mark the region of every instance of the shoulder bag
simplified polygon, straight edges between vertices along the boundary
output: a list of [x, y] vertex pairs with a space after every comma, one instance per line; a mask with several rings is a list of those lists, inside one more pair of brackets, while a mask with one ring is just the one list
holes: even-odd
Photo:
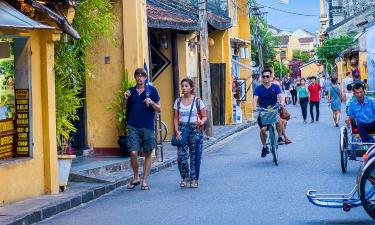
[[[171, 145], [174, 146], [183, 146], [187, 145], [188, 141], [188, 138], [190, 132], [192, 132], [188, 129], [189, 130], [184, 130], [181, 134], [181, 139], [177, 139], [177, 138], [176, 134], [173, 135], [171, 141]], [[188, 123], [190, 123], [191, 116], [193, 107], [195, 102], [195, 95], [193, 101], [191, 104], [191, 106], [189, 116]], [[179, 111], [182, 98], [181, 100], [181, 97], [178, 103], [178, 114], [179, 116]]]

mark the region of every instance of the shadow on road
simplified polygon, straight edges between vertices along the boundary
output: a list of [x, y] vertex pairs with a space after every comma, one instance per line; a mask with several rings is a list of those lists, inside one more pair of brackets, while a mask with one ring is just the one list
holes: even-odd
[[375, 224], [375, 221], [371, 220], [355, 220], [357, 221], [349, 220], [329, 220], [325, 221], [318, 221], [306, 223], [306, 224], [311, 225], [351, 225], [355, 224], [366, 225]]

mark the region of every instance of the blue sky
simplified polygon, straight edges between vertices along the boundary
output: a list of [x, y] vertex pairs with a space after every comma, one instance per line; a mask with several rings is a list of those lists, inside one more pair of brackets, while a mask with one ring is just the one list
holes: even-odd
[[[320, 26], [319, 22], [320, 6], [319, 8], [320, 0], [289, 0], [289, 5], [278, 4], [272, 5], [273, 8], [305, 14], [317, 15], [317, 17], [308, 17], [289, 14], [273, 10], [265, 7], [262, 11], [267, 11], [268, 13], [266, 17], [269, 24], [270, 24], [280, 29], [285, 30], [293, 31], [297, 29], [302, 28], [314, 33]], [[257, 3], [264, 5], [271, 4], [278, 1], [276, 0], [257, 0]]]

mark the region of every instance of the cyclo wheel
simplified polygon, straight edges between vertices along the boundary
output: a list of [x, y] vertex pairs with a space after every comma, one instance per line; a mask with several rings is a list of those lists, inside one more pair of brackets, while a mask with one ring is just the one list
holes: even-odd
[[163, 143], [165, 140], [166, 140], [168, 132], [168, 128], [165, 122], [161, 121], [161, 128], [162, 132], [161, 133]]
[[347, 133], [347, 129], [346, 127], [342, 127], [340, 131], [340, 150], [341, 168], [342, 172], [345, 173], [347, 172], [348, 156], [348, 144]]
[[270, 146], [270, 150], [273, 156], [273, 161], [276, 166], [278, 165], [278, 159], [277, 146], [277, 142], [276, 138], [275, 129], [272, 125], [268, 125], [269, 136]]
[[359, 193], [360, 191], [360, 199], [363, 207], [367, 213], [371, 218], [375, 220], [375, 161], [372, 161], [370, 165], [367, 166], [363, 172], [361, 177], [360, 178]]

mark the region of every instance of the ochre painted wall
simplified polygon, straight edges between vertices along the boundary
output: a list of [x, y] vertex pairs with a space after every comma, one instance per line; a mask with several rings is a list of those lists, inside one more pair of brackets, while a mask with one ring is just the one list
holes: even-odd
[[367, 53], [365, 52], [359, 52], [359, 62], [361, 77], [362, 81], [364, 79], [368, 79], [367, 61]]
[[[34, 31], [29, 33], [29, 45], [32, 52], [31, 59], [31, 72], [32, 92], [31, 96], [32, 106], [32, 119], [33, 157], [23, 159], [19, 159], [5, 163], [0, 161], [0, 176], [1, 180], [0, 191], [0, 206], [9, 203], [45, 194], [54, 194], [58, 193], [57, 155], [55, 118], [54, 81], [54, 71], [53, 73], [54, 62], [53, 35], [49, 32], [40, 32]], [[17, 32], [0, 29], [0, 33], [17, 35]], [[46, 97], [46, 94], [51, 96]]]
[[[116, 112], [113, 110], [108, 110], [107, 108], [111, 103], [115, 101], [116, 93], [120, 88], [120, 82], [124, 75], [125, 70], [124, 61], [123, 27], [121, 21], [123, 20], [122, 11], [122, 5], [121, 1], [115, 1], [113, 5], [112, 11], [118, 20], [115, 25], [116, 29], [112, 33], [112, 37], [116, 43], [103, 39], [96, 40], [91, 49], [89, 57], [89, 62], [92, 66], [91, 70], [92, 74], [88, 74], [86, 78], [86, 93], [87, 115], [88, 144], [93, 147], [97, 148], [108, 147], [117, 147], [118, 129], [117, 125]], [[133, 79], [134, 68], [128, 68], [129, 78]], [[104, 64], [104, 56], [110, 56], [110, 64]]]
[[319, 66], [315, 63], [312, 63], [308, 65], [301, 68], [301, 76], [305, 78], [312, 76], [316, 76], [321, 73], [323, 72], [324, 66], [325, 65]]
[[[115, 41], [102, 39], [96, 40], [91, 49], [89, 56], [89, 62], [92, 66], [91, 73], [87, 75], [86, 93], [87, 111], [88, 144], [92, 147], [97, 148], [118, 148], [117, 139], [119, 134], [117, 125], [116, 112], [106, 109], [115, 99], [116, 93], [119, 89], [126, 69], [128, 71], [129, 79], [134, 80], [134, 72], [136, 68], [143, 67], [144, 60], [148, 65], [148, 37], [146, 9], [146, 5], [145, 0], [135, 1], [124, 1], [118, 0], [113, 2], [112, 12], [117, 18], [111, 38]], [[104, 56], [110, 56], [110, 64], [104, 64]]]

